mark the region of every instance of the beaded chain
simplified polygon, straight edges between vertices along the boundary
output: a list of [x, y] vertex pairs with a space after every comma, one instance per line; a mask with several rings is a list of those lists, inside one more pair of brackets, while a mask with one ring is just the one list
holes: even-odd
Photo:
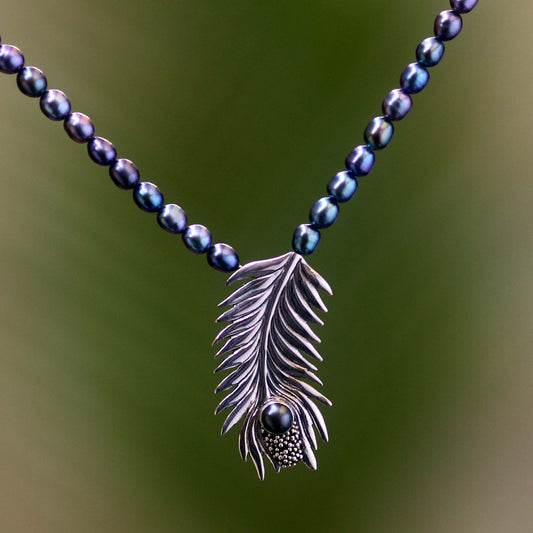
[[[164, 197], [158, 186], [148, 181], [141, 181], [138, 167], [129, 159], [117, 158], [117, 150], [111, 142], [102, 136], [95, 136], [95, 128], [91, 119], [85, 114], [71, 111], [71, 102], [62, 90], [48, 88], [46, 76], [39, 68], [25, 65], [24, 55], [18, 47], [7, 44], [0, 44], [0, 72], [7, 74], [16, 74], [17, 86], [24, 95], [40, 99], [40, 107], [45, 116], [54, 121], [62, 121], [66, 132], [73, 141], [87, 145], [89, 157], [96, 163], [109, 168], [109, 174], [116, 186], [122, 189], [133, 189], [134, 202], [144, 211], [157, 214], [157, 221], [164, 230], [174, 234], [181, 234], [187, 249], [197, 253], [206, 253], [208, 264], [219, 271], [230, 272], [239, 268], [239, 256], [230, 245], [223, 243], [213, 243], [210, 231], [201, 224], [188, 224], [186, 212], [178, 205], [173, 203], [164, 203]], [[364, 132], [364, 144], [355, 147], [346, 158], [346, 170], [338, 172], [327, 184], [328, 196], [320, 198], [310, 209], [309, 222], [298, 226], [293, 235], [292, 245], [295, 252], [301, 255], [310, 255], [317, 247], [320, 240], [320, 230], [332, 226], [339, 214], [339, 204], [349, 201], [358, 189], [357, 178], [368, 174], [374, 166], [376, 151], [385, 148], [390, 142], [394, 132], [393, 122], [403, 119], [412, 107], [412, 95], [421, 92], [429, 81], [428, 68], [437, 65], [442, 58], [445, 50], [444, 42], [454, 39], [462, 29], [462, 15], [471, 11], [479, 0], [450, 0], [451, 9], [440, 12], [434, 21], [434, 35], [423, 40], [416, 49], [416, 62], [410, 63], [403, 72], [400, 79], [400, 88], [394, 89], [387, 94], [382, 104], [383, 115], [372, 118]]]

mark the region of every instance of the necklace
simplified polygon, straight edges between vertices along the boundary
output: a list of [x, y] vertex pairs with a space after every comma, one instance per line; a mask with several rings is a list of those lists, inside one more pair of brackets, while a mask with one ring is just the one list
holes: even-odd
[[185, 211], [177, 204], [165, 203], [158, 185], [141, 180], [139, 171], [132, 161], [119, 157], [112, 142], [95, 134], [94, 125], [88, 116], [71, 110], [71, 104], [65, 93], [56, 89], [48, 89], [45, 74], [37, 68], [24, 65], [24, 56], [17, 47], [5, 44], [0, 46], [0, 72], [15, 75], [22, 94], [39, 99], [41, 110], [50, 120], [63, 121], [66, 132], [75, 142], [87, 144], [89, 155], [94, 162], [108, 168], [110, 177], [119, 188], [133, 191], [134, 202], [145, 211], [156, 214], [159, 225], [168, 232], [181, 235], [187, 248], [196, 253], [206, 254], [209, 265], [222, 272], [233, 272], [227, 283], [242, 282], [241, 286], [219, 305], [226, 308], [217, 321], [228, 323], [215, 339], [215, 343], [223, 343], [217, 354], [222, 359], [216, 371], [230, 371], [217, 387], [217, 392], [228, 392], [217, 407], [216, 413], [230, 409], [221, 429], [223, 434], [240, 422], [239, 447], [242, 458], [251, 457], [261, 480], [265, 474], [264, 457], [269, 460], [277, 471], [301, 462], [316, 470], [317, 431], [324, 441], [328, 439], [327, 428], [322, 414], [314, 402], [332, 405], [310, 382], [321, 383], [315, 373], [317, 369], [308, 359], [322, 360], [313, 343], [320, 341], [308, 323], [323, 324], [316, 310], [326, 311], [321, 293], [332, 293], [326, 281], [310, 267], [304, 257], [313, 253], [319, 244], [321, 231], [334, 223], [339, 213], [339, 204], [348, 202], [357, 190], [359, 178], [368, 174], [374, 166], [375, 153], [388, 145], [394, 133], [393, 123], [405, 117], [412, 107], [412, 95], [421, 91], [429, 81], [428, 68], [437, 65], [443, 56], [444, 44], [458, 35], [462, 27], [461, 15], [473, 10], [478, 0], [450, 0], [451, 10], [441, 12], [435, 20], [434, 35], [423, 40], [416, 49], [416, 62], [409, 64], [402, 74], [399, 89], [392, 90], [383, 101], [383, 115], [371, 120], [364, 132], [364, 142], [349, 153], [346, 159], [346, 170], [337, 173], [328, 183], [326, 196], [320, 199], [310, 209], [309, 222], [296, 227], [292, 241], [293, 251], [271, 259], [256, 261], [240, 266], [237, 254], [229, 244], [213, 243], [209, 230], [201, 224], [188, 224]]

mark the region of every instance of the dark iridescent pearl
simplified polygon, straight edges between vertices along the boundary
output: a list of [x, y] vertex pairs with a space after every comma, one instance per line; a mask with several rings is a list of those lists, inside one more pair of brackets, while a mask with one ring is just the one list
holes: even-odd
[[212, 239], [211, 234], [205, 226], [198, 224], [193, 224], [186, 228], [182, 235], [183, 240], [188, 249], [197, 253], [204, 253], [211, 247]]
[[49, 119], [57, 121], [66, 119], [65, 118], [70, 114], [71, 106], [69, 99], [63, 91], [56, 89], [52, 89], [47, 91], [40, 97], [40, 107], [42, 111]]
[[420, 92], [427, 84], [429, 80], [429, 73], [423, 66], [417, 63], [411, 63], [406, 67], [401, 76], [400, 82], [402, 88], [406, 93], [411, 94]]
[[23, 67], [18, 73], [17, 78], [17, 84], [20, 91], [24, 94], [30, 97], [39, 97], [47, 90], [47, 81], [43, 72], [38, 68], [31, 66]]
[[110, 166], [109, 171], [110, 177], [117, 186], [122, 189], [130, 189], [134, 187], [138, 184], [140, 178], [140, 174], [135, 164], [131, 161], [127, 159], [122, 158], [117, 160]]
[[117, 153], [115, 148], [109, 140], [101, 137], [93, 137], [88, 144], [88, 154], [95, 163], [105, 166], [111, 165], [116, 159]]
[[185, 211], [179, 206], [175, 204], [167, 204], [158, 212], [158, 223], [162, 228], [171, 233], [181, 233], [185, 228], [187, 224], [187, 217]]
[[412, 106], [412, 100], [410, 96], [400, 89], [395, 89], [390, 91], [383, 101], [382, 108], [384, 115], [391, 120], [395, 121], [403, 119], [409, 112]]
[[90, 118], [82, 113], [76, 112], [68, 115], [64, 122], [64, 129], [71, 139], [79, 143], [84, 143], [89, 141], [94, 134], [95, 128]]
[[163, 195], [159, 189], [155, 184], [148, 182], [141, 182], [136, 187], [133, 194], [135, 203], [143, 210], [149, 212], [155, 212], [160, 210], [164, 203]]
[[4, 44], [0, 46], [0, 72], [7, 74], [14, 74], [21, 70], [24, 65], [24, 57], [21, 51], [18, 47], [12, 45]]
[[234, 249], [229, 245], [222, 243], [216, 243], [207, 251], [207, 260], [210, 266], [224, 272], [229, 272], [235, 270], [239, 265], [239, 259]]
[[320, 239], [320, 234], [319, 230], [310, 224], [301, 224], [296, 229], [293, 236], [293, 248], [295, 252], [301, 255], [309, 255], [315, 250], [319, 243]]
[[339, 213], [339, 207], [334, 199], [330, 197], [323, 197], [316, 202], [311, 208], [309, 215], [311, 223], [318, 228], [325, 228], [331, 226], [335, 221]]
[[434, 32], [436, 37], [443, 41], [447, 41], [456, 37], [460, 32], [462, 28], [462, 19], [460, 15], [454, 11], [446, 10], [448, 11], [443, 11], [437, 15], [434, 25]]
[[342, 171], [337, 173], [329, 182], [327, 188], [328, 193], [338, 202], [347, 202], [356, 192], [358, 184], [356, 178], [352, 176], [350, 172], [346, 171]]
[[364, 133], [365, 141], [373, 150], [377, 150], [385, 148], [389, 144], [394, 132], [394, 128], [391, 122], [385, 117], [375, 117], [367, 126]]
[[279, 435], [287, 432], [291, 428], [293, 421], [293, 415], [290, 409], [285, 404], [278, 402], [274, 402], [266, 404], [261, 413], [261, 422], [265, 430], [272, 434]]
[[346, 168], [356, 176], [363, 176], [368, 174], [371, 170], [375, 161], [375, 156], [372, 150], [368, 146], [360, 145], [352, 150], [348, 155], [345, 162]]
[[450, 4], [453, 10], [457, 13], [467, 13], [471, 11], [477, 4], [479, 0], [450, 0]]
[[436, 37], [428, 37], [421, 42], [418, 46], [416, 52], [417, 59], [419, 63], [426, 67], [431, 67], [437, 65], [442, 58], [445, 50], [444, 44]]

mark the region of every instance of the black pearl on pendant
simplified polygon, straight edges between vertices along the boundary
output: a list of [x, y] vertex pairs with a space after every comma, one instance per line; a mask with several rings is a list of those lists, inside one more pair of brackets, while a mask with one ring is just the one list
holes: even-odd
[[332, 225], [335, 221], [339, 213], [339, 207], [335, 199], [331, 197], [324, 197], [315, 202], [315, 203], [311, 208], [309, 216], [311, 223], [318, 228], [326, 228]]
[[279, 435], [287, 432], [291, 427], [293, 423], [293, 415], [288, 406], [280, 402], [271, 402], [264, 407], [261, 413], [261, 423], [266, 431], [272, 434]]
[[144, 211], [152, 213], [160, 210], [164, 203], [164, 198], [159, 188], [154, 184], [150, 182], [140, 182], [134, 190], [133, 193], [135, 203]]
[[370, 147], [363, 145], [358, 145], [347, 155], [345, 163], [347, 168], [353, 175], [358, 177], [367, 175], [373, 168], [375, 160], [375, 155]]
[[428, 37], [419, 44], [416, 50], [417, 59], [420, 64], [426, 67], [432, 67], [438, 64], [442, 59], [445, 49], [444, 45], [437, 37]]
[[44, 92], [40, 99], [40, 107], [43, 113], [50, 119], [56, 121], [64, 120], [69, 114], [71, 110], [71, 102], [63, 91], [56, 89], [51, 89]]
[[335, 199], [338, 202], [347, 202], [356, 192], [358, 185], [356, 178], [348, 171], [340, 171], [328, 182], [327, 190], [331, 197]]
[[40, 96], [47, 90], [47, 81], [43, 72], [36, 67], [28, 66], [20, 70], [17, 75], [17, 84], [20, 91], [27, 96], [35, 98]]
[[294, 251], [299, 254], [304, 256], [313, 253], [319, 243], [321, 235], [319, 230], [311, 224], [300, 224], [296, 229], [293, 235], [293, 243], [292, 243]]
[[368, 125], [364, 133], [365, 141], [372, 150], [377, 150], [385, 148], [389, 143], [394, 132], [394, 128], [390, 120], [385, 117], [375, 117]]
[[174, 234], [183, 232], [187, 225], [187, 216], [184, 210], [176, 204], [166, 204], [159, 212], [157, 217], [159, 225], [165, 230]]
[[134, 187], [138, 184], [140, 177], [139, 171], [134, 163], [128, 159], [120, 158], [111, 165], [109, 169], [109, 173], [111, 178], [117, 187], [124, 189], [130, 189]]
[[412, 100], [410, 96], [400, 89], [395, 89], [390, 91], [383, 101], [382, 108], [384, 115], [391, 120], [395, 121], [403, 119], [409, 112], [412, 106]]
[[218, 270], [225, 272], [230, 272], [239, 267], [239, 259], [234, 249], [230, 246], [224, 243], [216, 243], [207, 251], [207, 260], [210, 266]]
[[116, 160], [117, 152], [112, 143], [108, 140], [102, 137], [93, 137], [89, 142], [87, 146], [89, 155], [94, 162], [103, 166], [109, 166]]
[[94, 126], [90, 118], [82, 113], [76, 112], [68, 115], [64, 122], [64, 129], [71, 139], [78, 143], [86, 143], [93, 137], [95, 130]]
[[443, 11], [436, 17], [434, 25], [434, 32], [436, 37], [443, 41], [448, 41], [456, 37], [460, 32], [462, 28], [462, 19], [460, 15], [454, 11], [446, 10], [448, 11]]
[[211, 246], [212, 240], [210, 231], [204, 226], [200, 224], [193, 224], [188, 226], [182, 234], [182, 238], [187, 248], [192, 251], [198, 253], [206, 253]]
[[426, 86], [429, 80], [429, 73], [423, 66], [417, 63], [411, 63], [403, 71], [400, 81], [402, 90], [409, 94], [415, 94], [423, 90]]
[[450, 0], [450, 4], [453, 10], [457, 13], [467, 13], [471, 11], [477, 4], [479, 0]]
[[24, 57], [21, 51], [18, 47], [12, 45], [4, 44], [0, 46], [0, 72], [7, 74], [14, 74], [21, 70], [24, 65]]

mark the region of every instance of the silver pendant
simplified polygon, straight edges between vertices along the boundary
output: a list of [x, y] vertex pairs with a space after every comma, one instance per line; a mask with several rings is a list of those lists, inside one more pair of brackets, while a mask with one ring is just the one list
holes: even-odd
[[214, 372], [232, 369], [217, 387], [216, 392], [231, 390], [217, 406], [216, 414], [227, 408], [232, 408], [222, 426], [223, 435], [244, 417], [239, 436], [239, 449], [243, 460], [251, 456], [260, 479], [264, 479], [265, 472], [263, 456], [267, 456], [277, 472], [282, 468], [293, 466], [302, 460], [311, 469], [318, 468], [314, 452], [317, 448], [316, 428], [325, 442], [329, 438], [323, 417], [313, 399], [330, 406], [331, 402], [306, 381], [323, 382], [313, 373], [318, 369], [306, 357], [323, 360], [312, 343], [321, 341], [307, 322], [324, 325], [312, 307], [328, 312], [319, 293], [319, 289], [332, 294], [330, 286], [300, 255], [290, 252], [279, 257], [248, 263], [231, 275], [226, 284], [248, 280], [218, 306], [233, 306], [218, 317], [217, 322], [231, 322], [217, 336], [214, 342], [226, 341], [216, 355], [226, 357]]

